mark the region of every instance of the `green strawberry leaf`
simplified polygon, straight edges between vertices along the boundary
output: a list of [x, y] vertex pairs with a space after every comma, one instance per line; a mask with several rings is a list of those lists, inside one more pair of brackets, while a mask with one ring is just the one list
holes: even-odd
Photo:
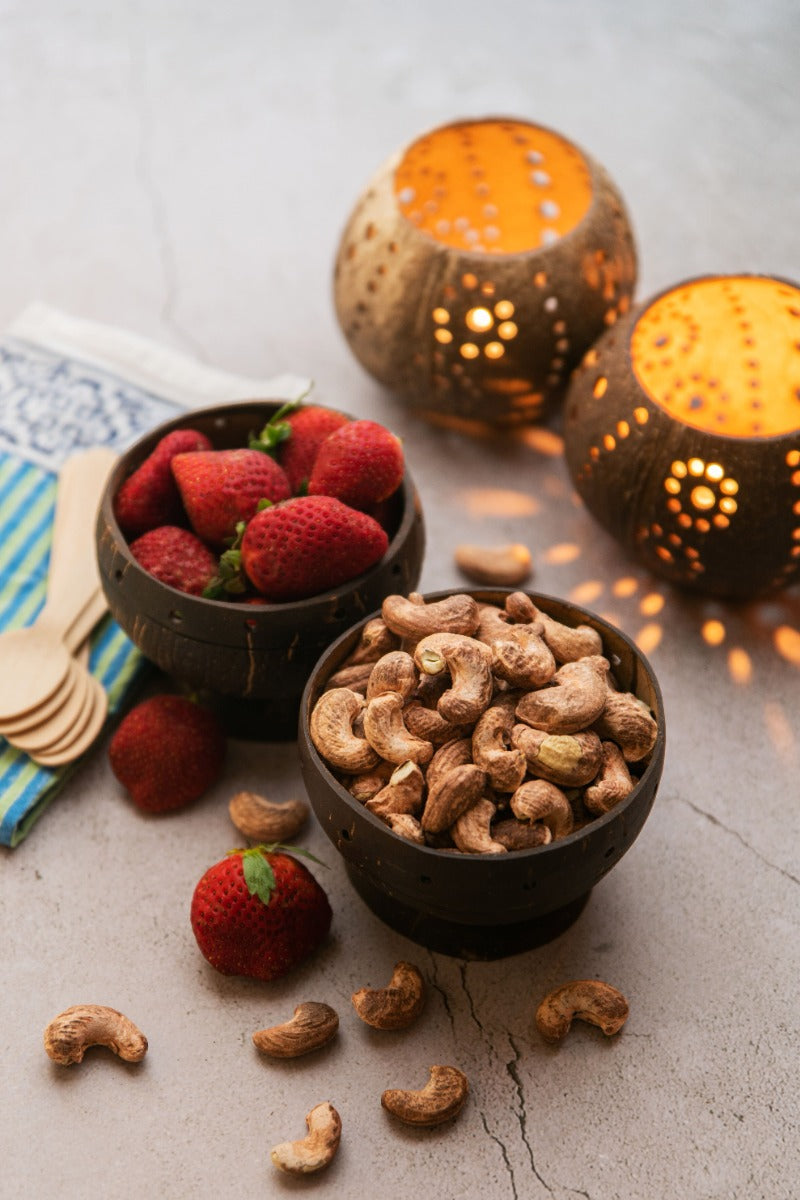
[[275, 457], [279, 446], [291, 436], [292, 429], [290, 424], [284, 418], [297, 410], [302, 404], [311, 391], [313, 383], [299, 397], [282, 405], [273, 415], [258, 435], [251, 433], [248, 439], [248, 448], [260, 451]]
[[240, 547], [246, 526], [244, 520], [236, 524], [236, 535], [228, 540], [229, 546], [220, 557], [216, 574], [202, 591], [203, 598], [218, 599], [225, 599], [230, 595], [240, 595], [248, 589], [242, 568]]
[[259, 500], [256, 507], [256, 511], [259, 512], [263, 511], [266, 509], [274, 506], [273, 502], [267, 498], [264, 497]]
[[241, 852], [243, 873], [250, 895], [257, 895], [265, 906], [269, 905], [275, 885], [275, 877], [272, 868], [263, 851], [262, 847], [255, 848]]

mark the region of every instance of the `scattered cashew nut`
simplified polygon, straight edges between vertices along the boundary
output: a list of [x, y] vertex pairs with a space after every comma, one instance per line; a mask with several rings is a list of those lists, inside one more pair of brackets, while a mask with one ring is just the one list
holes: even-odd
[[580, 1019], [598, 1026], [607, 1037], [619, 1032], [629, 1015], [629, 1006], [623, 994], [611, 985], [599, 980], [590, 979], [573, 981], [563, 985], [551, 992], [540, 1002], [535, 1015], [536, 1026], [541, 1036], [547, 1041], [553, 1043], [558, 1042], [566, 1036], [574, 1019]]
[[309, 818], [309, 808], [304, 802], [294, 799], [282, 804], [272, 802], [254, 792], [242, 791], [235, 794], [229, 802], [229, 814], [234, 825], [246, 838], [259, 842], [271, 843], [291, 841]]
[[381, 1095], [381, 1105], [390, 1113], [405, 1123], [416, 1126], [436, 1126], [456, 1116], [461, 1110], [467, 1098], [469, 1087], [467, 1077], [458, 1069], [451, 1066], [435, 1065], [430, 1068], [430, 1078], [423, 1088], [415, 1091], [388, 1089]]
[[396, 964], [389, 984], [385, 988], [375, 989], [365, 987], [356, 991], [351, 998], [357, 1014], [367, 1024], [379, 1030], [395, 1030], [408, 1027], [418, 1018], [424, 1006], [425, 998], [425, 985], [422, 975], [414, 965], [404, 960]]
[[255, 1032], [252, 1036], [254, 1044], [259, 1051], [272, 1057], [283, 1058], [295, 1058], [320, 1048], [330, 1042], [337, 1032], [339, 1025], [338, 1015], [333, 1008], [322, 1002], [309, 1001], [297, 1005], [292, 1018], [287, 1022]]
[[469, 544], [462, 544], [456, 547], [454, 557], [456, 565], [470, 579], [481, 584], [509, 587], [517, 586], [525, 582], [532, 574], [532, 560], [530, 550], [520, 542], [496, 546], [486, 547]]
[[109, 1007], [96, 1005], [77, 1005], [67, 1009], [54, 1018], [44, 1031], [44, 1046], [49, 1057], [61, 1066], [81, 1062], [88, 1047], [96, 1045], [106, 1046], [126, 1062], [140, 1062], [148, 1049], [148, 1040], [132, 1021], [117, 1010]]
[[334, 1106], [327, 1101], [315, 1106], [306, 1116], [307, 1136], [300, 1140], [281, 1143], [271, 1149], [271, 1158], [275, 1166], [287, 1173], [300, 1176], [316, 1172], [328, 1166], [332, 1161], [338, 1149], [341, 1135], [341, 1119]]

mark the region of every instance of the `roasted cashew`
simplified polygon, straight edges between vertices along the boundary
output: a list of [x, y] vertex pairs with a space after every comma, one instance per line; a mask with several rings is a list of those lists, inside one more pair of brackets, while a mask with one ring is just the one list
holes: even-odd
[[631, 762], [639, 761], [648, 755], [655, 744], [658, 727], [647, 705], [633, 694], [608, 691], [604, 707], [592, 726], [601, 738], [612, 740], [618, 744], [626, 761]]
[[444, 778], [452, 769], [468, 764], [472, 762], [472, 745], [470, 737], [464, 737], [450, 741], [437, 748], [426, 769], [426, 782], [429, 792], [436, 789]]
[[536, 776], [563, 787], [579, 787], [592, 782], [599, 770], [603, 759], [600, 738], [590, 730], [568, 735], [550, 734], [519, 723], [513, 727], [511, 735], [512, 746], [525, 752], [529, 771]]
[[615, 742], [605, 741], [602, 745], [602, 762], [600, 770], [593, 784], [586, 789], [583, 796], [586, 809], [595, 814], [606, 813], [623, 799], [630, 794], [635, 785], [620, 748]]
[[454, 557], [456, 565], [470, 579], [481, 584], [505, 587], [512, 587], [523, 583], [531, 576], [532, 566], [531, 553], [527, 546], [519, 543], [510, 543], [491, 547], [485, 547], [469, 544], [461, 544], [456, 547]]
[[513, 703], [501, 703], [495, 702], [479, 719], [472, 733], [472, 756], [474, 763], [487, 773], [490, 786], [500, 793], [514, 792], [522, 782], [527, 770], [527, 761], [523, 750], [511, 748], [510, 739], [515, 720]]
[[373, 769], [353, 776], [345, 782], [346, 788], [357, 801], [364, 803], [373, 797], [385, 786], [394, 770], [396, 765], [380, 760]]
[[423, 1088], [415, 1091], [388, 1089], [381, 1096], [381, 1105], [393, 1115], [407, 1124], [418, 1126], [436, 1126], [456, 1116], [461, 1110], [467, 1098], [469, 1089], [467, 1077], [460, 1070], [451, 1066], [435, 1065], [430, 1068], [430, 1078]]
[[364, 730], [366, 739], [378, 756], [392, 763], [399, 765], [409, 760], [419, 763], [427, 763], [433, 755], [433, 745], [429, 742], [414, 736], [405, 726], [403, 712], [404, 701], [400, 693], [388, 692], [377, 696], [370, 700], [364, 712]]
[[510, 806], [515, 815], [521, 822], [542, 823], [551, 831], [553, 841], [566, 836], [573, 831], [574, 823], [572, 809], [566, 796], [557, 786], [543, 779], [525, 781], [515, 792], [510, 799]]
[[131, 1020], [111, 1007], [95, 1005], [77, 1005], [69, 1008], [58, 1015], [50, 1022], [44, 1032], [44, 1044], [46, 1052], [51, 1059], [62, 1066], [81, 1062], [89, 1046], [100, 1045], [107, 1047], [125, 1061], [138, 1062], [142, 1060], [148, 1048], [147, 1039]]
[[389, 692], [398, 692], [406, 702], [413, 693], [417, 685], [417, 673], [413, 658], [403, 650], [393, 650], [384, 655], [373, 665], [366, 691], [366, 697], [368, 701], [376, 696]]
[[552, 652], [533, 625], [508, 625], [505, 636], [496, 638], [492, 643], [492, 668], [496, 676], [519, 688], [539, 688], [554, 678], [556, 671], [556, 663]]
[[275, 1166], [291, 1175], [304, 1175], [319, 1171], [329, 1165], [338, 1150], [341, 1134], [341, 1120], [337, 1111], [328, 1101], [315, 1106], [306, 1116], [308, 1133], [305, 1138], [292, 1142], [288, 1141], [275, 1146], [271, 1151], [271, 1157]]
[[491, 831], [491, 824], [497, 810], [495, 805], [487, 797], [482, 797], [450, 826], [450, 833], [454, 844], [459, 851], [466, 853], [486, 853], [493, 854], [506, 853], [506, 846], [493, 839]]
[[491, 650], [482, 642], [461, 634], [435, 633], [423, 638], [416, 647], [414, 660], [419, 669], [427, 674], [437, 675], [445, 671], [450, 674], [451, 686], [440, 698], [436, 709], [447, 719], [455, 724], [473, 724], [490, 704], [494, 687]]
[[254, 1044], [259, 1051], [272, 1057], [283, 1058], [294, 1058], [318, 1049], [327, 1044], [336, 1035], [339, 1025], [338, 1015], [334, 1009], [325, 1003], [310, 1001], [297, 1005], [292, 1018], [287, 1022], [255, 1032], [252, 1036]]
[[537, 1030], [546, 1041], [554, 1043], [560, 1041], [568, 1033], [573, 1019], [580, 1019], [598, 1026], [606, 1036], [613, 1036], [621, 1029], [629, 1014], [629, 1006], [623, 994], [610, 985], [599, 980], [589, 979], [573, 981], [563, 985], [545, 996], [537, 1008], [535, 1019]]
[[414, 762], [408, 760], [397, 767], [390, 777], [386, 785], [373, 797], [366, 801], [365, 807], [375, 815], [385, 820], [390, 815], [419, 813], [423, 806], [423, 797], [425, 786], [425, 778], [419, 766]]
[[354, 723], [365, 706], [364, 697], [348, 688], [336, 688], [321, 694], [312, 711], [309, 724], [311, 738], [317, 751], [326, 761], [340, 770], [354, 774], [368, 770], [375, 766], [381, 757], [364, 738], [356, 736], [353, 730]]
[[381, 989], [361, 988], [352, 994], [352, 1002], [359, 1017], [371, 1027], [382, 1030], [395, 1030], [408, 1027], [419, 1017], [425, 1003], [425, 986], [423, 978], [417, 967], [408, 962], [401, 961], [396, 964], [389, 984]]
[[417, 640], [435, 632], [449, 632], [471, 635], [478, 626], [478, 606], [473, 597], [463, 594], [456, 594], [437, 601], [417, 603], [400, 595], [392, 595], [384, 599], [382, 607], [382, 617], [388, 627], [396, 634], [402, 637]]
[[384, 820], [391, 831], [399, 836], [418, 844], [425, 844], [425, 837], [419, 820], [411, 814], [401, 813], [390, 813], [385, 816]]
[[474, 804], [481, 798], [486, 787], [487, 779], [486, 773], [474, 764], [469, 763], [455, 767], [437, 781], [434, 787], [429, 782], [427, 798], [421, 819], [422, 828], [427, 833], [440, 833], [449, 828]]
[[286, 842], [295, 837], [309, 817], [309, 806], [296, 798], [283, 803], [272, 802], [254, 792], [242, 791], [235, 794], [229, 802], [229, 814], [234, 825], [248, 839], [263, 843]]
[[586, 729], [599, 717], [605, 706], [609, 693], [606, 680], [609, 667], [608, 661], [599, 654], [564, 664], [553, 676], [552, 686], [526, 693], [519, 701], [516, 712], [519, 719], [532, 727], [556, 734], [570, 734]]
[[464, 735], [468, 731], [468, 727], [454, 724], [435, 709], [428, 708], [417, 700], [413, 700], [404, 708], [404, 719], [407, 729], [415, 735], [436, 745], [440, 745]]
[[545, 824], [537, 822], [532, 824], [526, 821], [520, 821], [514, 818], [508, 818], [497, 822], [493, 825], [491, 833], [494, 840], [499, 842], [505, 846], [507, 850], [516, 850], [536, 848], [542, 845], [549, 844], [552, 840], [552, 834], [550, 830]]
[[384, 654], [398, 648], [398, 638], [386, 625], [381, 616], [368, 620], [362, 630], [358, 644], [348, 657], [344, 666], [352, 666], [362, 664], [372, 664], [379, 660]]
[[506, 597], [506, 611], [516, 621], [524, 623], [538, 621], [542, 626], [542, 636], [552, 651], [557, 662], [562, 664], [590, 656], [603, 654], [602, 638], [599, 632], [590, 626], [582, 625], [574, 627], [563, 624], [539, 609], [526, 594], [517, 592]]
[[329, 677], [325, 686], [326, 691], [341, 687], [347, 688], [365, 696], [369, 679], [372, 671], [373, 663], [367, 662], [345, 666]]

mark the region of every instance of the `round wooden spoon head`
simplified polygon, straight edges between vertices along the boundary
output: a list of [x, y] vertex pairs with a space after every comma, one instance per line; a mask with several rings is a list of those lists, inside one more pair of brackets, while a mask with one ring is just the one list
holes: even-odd
[[72, 692], [75, 685], [76, 664], [70, 664], [68, 671], [64, 679], [48, 699], [41, 704], [21, 715], [0, 721], [0, 735], [10, 740], [35, 728], [54, 715], [62, 706]]
[[54, 767], [64, 765], [73, 761], [79, 757], [90, 747], [102, 730], [107, 714], [107, 695], [101, 684], [91, 676], [89, 678], [93, 699], [89, 721], [79, 734], [71, 733], [61, 741], [40, 752], [31, 753], [31, 758], [39, 764], [48, 767]]
[[45, 625], [39, 625], [8, 631], [0, 636], [0, 657], [3, 667], [0, 677], [0, 721], [7, 721], [27, 713], [50, 698], [63, 682], [73, 661], [59, 634]]
[[83, 725], [88, 723], [94, 701], [94, 694], [91, 684], [91, 677], [83, 667], [74, 662], [68, 676], [72, 682], [71, 690], [57, 710], [48, 717], [18, 735], [6, 734], [7, 740], [15, 747], [28, 753], [45, 750], [61, 742], [72, 733], [79, 733]]

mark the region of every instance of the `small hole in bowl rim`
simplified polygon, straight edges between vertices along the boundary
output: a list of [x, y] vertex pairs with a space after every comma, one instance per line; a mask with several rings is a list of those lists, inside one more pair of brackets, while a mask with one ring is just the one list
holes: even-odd
[[[627, 797], [606, 813], [599, 815], [567, 836], [544, 845], [507, 852], [517, 861], [523, 856], [536, 857], [558, 852], [560, 848], [601, 832], [608, 825], [619, 820], [635, 803], [652, 773], [656, 773], [655, 796], [663, 767], [665, 753], [666, 731], [662, 693], [655, 673], [647, 658], [623, 631], [589, 609], [544, 593], [524, 592], [546, 612], [550, 604], [560, 611], [567, 607], [577, 616], [576, 624], [587, 623], [597, 629], [606, 642], [606, 632], [626, 644], [634, 661], [640, 664], [652, 690], [658, 730], [655, 744], [632, 790]], [[345, 632], [328, 647], [316, 664], [306, 684], [300, 710], [302, 734], [315, 768], [354, 812], [374, 828], [408, 847], [435, 860], [444, 854], [449, 860], [504, 861], [507, 856], [488, 853], [455, 855], [449, 851], [415, 843], [392, 832], [381, 819], [359, 804], [338, 781], [319, 754], [310, 737], [309, 718], [312, 706], [321, 694], [324, 681], [338, 669], [356, 643], [360, 632], [368, 621], [380, 616], [380, 610], [376, 610]], [[524, 590], [519, 588], [454, 588], [421, 594], [428, 603], [457, 594], [468, 594], [483, 602], [504, 602], [506, 596]], [[623, 843], [628, 843], [627, 824], [622, 822]], [[605, 852], [605, 858], [616, 852], [616, 845]], [[623, 661], [615, 654], [615, 662]]]

